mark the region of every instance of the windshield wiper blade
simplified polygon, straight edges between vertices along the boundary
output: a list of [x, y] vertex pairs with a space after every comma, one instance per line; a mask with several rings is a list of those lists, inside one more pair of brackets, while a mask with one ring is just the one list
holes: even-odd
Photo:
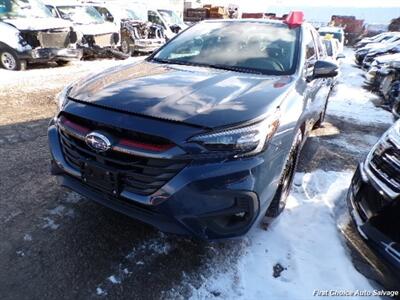
[[212, 68], [226, 70], [230, 71], [239, 72], [251, 73], [255, 74], [266, 75], [261, 71], [250, 68], [235, 66], [224, 65], [218, 64], [210, 64], [206, 65], [203, 65]]
[[156, 62], [168, 64], [176, 64], [181, 65], [196, 66], [224, 70], [238, 72], [252, 73], [253, 74], [266, 75], [261, 71], [249, 68], [235, 66], [231, 66], [219, 64], [215, 64], [199, 63], [187, 61], [172, 60], [166, 59], [154, 58], [152, 59]]

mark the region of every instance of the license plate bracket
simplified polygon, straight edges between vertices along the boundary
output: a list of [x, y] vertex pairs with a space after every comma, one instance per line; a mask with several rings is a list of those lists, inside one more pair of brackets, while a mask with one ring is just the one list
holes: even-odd
[[117, 195], [119, 191], [119, 177], [117, 172], [108, 169], [102, 166], [95, 162], [89, 161], [84, 163], [81, 171], [82, 175], [82, 180], [89, 185], [104, 192], [115, 195]]

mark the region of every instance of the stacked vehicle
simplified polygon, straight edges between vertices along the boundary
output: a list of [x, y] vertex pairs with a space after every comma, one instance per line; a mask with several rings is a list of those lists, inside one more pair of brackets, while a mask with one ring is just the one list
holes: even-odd
[[144, 14], [134, 8], [123, 8], [122, 5], [111, 4], [93, 3], [93, 7], [102, 15], [104, 19], [113, 23], [120, 28], [120, 48], [123, 53], [129, 55], [129, 56], [136, 52], [139, 53], [150, 53], [156, 50], [166, 42], [166, 37], [162, 26], [147, 21], [147, 12]]
[[358, 65], [367, 71], [365, 83], [368, 88], [377, 93], [383, 98], [383, 104], [391, 110], [396, 118], [399, 118], [400, 114], [400, 32], [386, 32], [371, 38], [366, 38], [357, 43], [356, 47], [360, 48], [356, 51], [355, 60], [357, 65]]

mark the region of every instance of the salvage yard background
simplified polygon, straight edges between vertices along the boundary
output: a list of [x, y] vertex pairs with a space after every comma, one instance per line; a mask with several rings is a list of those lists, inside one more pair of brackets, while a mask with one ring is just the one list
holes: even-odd
[[[374, 257], [355, 242], [348, 248], [345, 237], [354, 235], [345, 206], [345, 194], [355, 167], [381, 135], [392, 123], [391, 114], [377, 107], [377, 97], [362, 89], [362, 72], [353, 66], [353, 51], [346, 50], [346, 60], [342, 63], [340, 82], [328, 106], [327, 119], [324, 128], [315, 131], [303, 149], [294, 187], [286, 210], [281, 217], [266, 230], [257, 226], [248, 236], [237, 240], [208, 243], [163, 234], [149, 227], [96, 204], [58, 186], [49, 171], [50, 159], [47, 143], [47, 127], [49, 120], [56, 112], [56, 96], [66, 84], [90, 73], [121, 63], [129, 63], [143, 58], [132, 58], [122, 62], [110, 60], [76, 62], [64, 67], [45, 68], [39, 65], [25, 72], [11, 72], [0, 70], [0, 252], [0, 299], [75, 299], [105, 297], [124, 297], [134, 299], [184, 298], [253, 299], [260, 297], [264, 299], [281, 297], [309, 299], [315, 289], [372, 289], [378, 286], [355, 270], [364, 268], [363, 255], [372, 261]], [[372, 278], [380, 275], [366, 272]]]

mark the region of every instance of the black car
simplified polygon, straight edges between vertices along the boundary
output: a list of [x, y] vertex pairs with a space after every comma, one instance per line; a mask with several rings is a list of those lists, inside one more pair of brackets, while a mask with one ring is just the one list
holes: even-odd
[[360, 234], [365, 240], [370, 245], [389, 267], [397, 277], [400, 287], [400, 124], [398, 121], [393, 127], [388, 130], [373, 148], [364, 162], [360, 164], [353, 178], [347, 197], [351, 215]]
[[286, 21], [254, 20], [217, 20], [201, 22], [181, 33], [144, 61], [113, 68], [80, 81], [66, 88], [60, 98], [60, 110], [50, 124], [48, 131], [53, 174], [58, 175], [63, 185], [104, 205], [168, 232], [193, 235], [205, 239], [227, 238], [242, 235], [265, 216], [273, 219], [283, 210], [291, 184], [299, 151], [311, 129], [322, 124], [331, 87], [328, 78], [337, 75], [337, 65], [324, 61], [323, 50], [318, 34], [312, 26], [301, 21], [302, 14], [291, 14]]

